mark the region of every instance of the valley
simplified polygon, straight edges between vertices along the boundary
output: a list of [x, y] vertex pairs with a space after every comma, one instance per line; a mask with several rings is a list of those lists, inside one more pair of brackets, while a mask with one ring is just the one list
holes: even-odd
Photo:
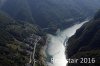
[[[99, 28], [100, 30], [100, 14], [98, 10], [100, 9], [100, 0], [0, 0], [0, 66], [66, 66], [67, 63], [67, 66], [82, 66], [79, 64], [71, 64], [67, 62], [67, 59], [79, 58], [84, 56], [85, 57], [91, 57], [99, 58], [100, 53], [99, 55], [100, 48], [99, 43], [100, 45], [99, 39], [100, 33]], [[95, 64], [91, 65], [85, 64], [88, 66], [98, 66]], [[97, 59], [97, 63], [99, 63], [99, 61], [100, 59]], [[57, 62], [54, 62], [54, 58], [55, 60]]]

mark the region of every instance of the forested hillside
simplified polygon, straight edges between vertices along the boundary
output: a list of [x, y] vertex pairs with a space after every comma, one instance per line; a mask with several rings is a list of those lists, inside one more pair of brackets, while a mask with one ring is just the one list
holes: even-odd
[[[39, 33], [39, 28], [38, 30], [37, 25], [34, 25], [27, 22], [19, 21], [14, 20], [14, 19], [7, 14], [1, 11], [0, 12], [0, 66], [25, 66], [25, 64], [29, 63], [31, 52], [32, 54], [34, 46], [34, 42], [33, 40], [32, 43], [27, 40], [29, 40], [28, 38], [33, 34], [34, 34], [33, 37], [30, 38], [34, 38], [32, 39], [35, 40], [34, 37], [35, 39], [35, 35], [39, 35], [38, 31]], [[37, 50], [38, 49], [39, 49], [36, 55], [37, 58], [38, 56], [37, 60], [41, 63], [39, 63], [37, 64], [42, 64], [42, 63], [43, 62], [38, 60], [42, 60], [39, 58], [43, 57], [43, 55], [42, 57], [40, 53], [42, 52], [39, 52], [44, 45], [45, 43], [44, 38], [43, 38], [39, 41], [38, 46]]]
[[[24, 66], [27, 64], [33, 64], [34, 61], [32, 60], [33, 62], [30, 61], [30, 57], [33, 56], [32, 54], [35, 44], [34, 44], [37, 37], [41, 37], [41, 41], [40, 39], [37, 43], [35, 58], [36, 62], [36, 66], [45, 66], [45, 60], [44, 53], [43, 51], [47, 36], [46, 38], [46, 33], [50, 33], [54, 34], [57, 30], [59, 28], [62, 30], [69, 27], [78, 22], [81, 22], [85, 20], [86, 19], [92, 18], [95, 13], [100, 7], [100, 0], [61, 0], [0, 0], [0, 66]], [[71, 38], [69, 40], [69, 43], [71, 43], [70, 41], [76, 43], [77, 39], [79, 39], [83, 41], [79, 41], [79, 42], [85, 43], [82, 45], [86, 45], [87, 43], [83, 42], [85, 41], [83, 36], [88, 34], [87, 31], [88, 29], [91, 33], [91, 36], [87, 37], [89, 38], [89, 40], [86, 41], [89, 43], [88, 46], [84, 47], [80, 46], [80, 45], [81, 44], [77, 42], [77, 45], [75, 45], [75, 47], [76, 48], [72, 47], [72, 49], [68, 48], [69, 51], [75, 50], [75, 52], [69, 52], [69, 57], [70, 57], [80, 49], [80, 51], [83, 50], [88, 47], [89, 49], [87, 50], [90, 50], [95, 47], [93, 44], [95, 41], [99, 41], [98, 40], [94, 38], [99, 38], [99, 33], [100, 31], [96, 31], [99, 29], [99, 16], [100, 14], [97, 14], [91, 22], [84, 25], [81, 29], [77, 30], [76, 35], [75, 35]], [[90, 41], [90, 37], [92, 41], [90, 44]], [[75, 42], [71, 40], [74, 39], [75, 39]], [[94, 31], [93, 29], [97, 28]], [[71, 44], [68, 46], [71, 47]], [[83, 34], [82, 37], [81, 36], [81, 34]], [[98, 46], [98, 42], [97, 42], [97, 46]], [[80, 47], [76, 47], [78, 45]], [[86, 32], [82, 31], [85, 30]], [[79, 37], [80, 37], [82, 38], [80, 39]], [[93, 39], [91, 38], [92, 36], [93, 38]], [[91, 31], [93, 30], [93, 32]], [[76, 36], [77, 34], [78, 36]], [[75, 38], [73, 37], [75, 36]], [[33, 59], [32, 57], [31, 59]], [[83, 48], [80, 48], [81, 47]]]
[[66, 28], [70, 26], [76, 22], [79, 22], [85, 19], [94, 15], [94, 14], [97, 10], [98, 9], [100, 8], [99, 0], [95, 0], [91, 1], [92, 0], [85, 0], [79, 1], [81, 0], [74, 0], [76, 1], [72, 0], [4, 0], [7, 2], [3, 2], [1, 9], [2, 10], [5, 12], [6, 12], [13, 17], [15, 17], [13, 18], [19, 20], [23, 21], [27, 21], [37, 24], [41, 27], [44, 28], [48, 28], [50, 30], [54, 30], [58, 28]]
[[83, 66], [81, 65], [85, 66], [83, 65], [88, 66], [92, 66], [90, 65], [94, 66], [98, 66], [100, 62], [100, 11], [98, 11], [92, 20], [91, 20], [87, 23], [84, 24], [81, 28], [76, 31], [75, 35], [74, 35], [69, 39], [68, 44], [69, 42], [67, 49], [66, 48], [66, 53], [68, 53], [68, 57], [71, 58], [95, 58], [96, 62], [92, 64], [91, 63], [89, 64], [69, 64], [69, 66]]

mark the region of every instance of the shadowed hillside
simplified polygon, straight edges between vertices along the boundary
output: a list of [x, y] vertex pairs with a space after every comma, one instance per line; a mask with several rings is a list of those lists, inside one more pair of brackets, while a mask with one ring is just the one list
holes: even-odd
[[88, 17], [89, 17], [93, 16], [95, 12], [96, 12], [98, 8], [100, 8], [99, 0], [92, 0], [94, 1], [88, 0], [74, 0], [76, 1], [72, 0], [6, 0], [6, 2], [4, 2], [1, 8], [1, 11], [2, 9], [5, 13], [6, 12], [13, 17], [15, 17], [13, 18], [19, 20], [24, 21], [28, 21], [32, 23], [38, 24], [40, 27], [45, 28], [50, 28], [47, 30], [52, 30], [50, 31], [55, 30], [55, 32], [57, 28], [66, 28], [70, 26], [76, 22], [79, 22], [87, 18]]
[[100, 11], [98, 11], [92, 20], [91, 20], [87, 23], [84, 24], [81, 28], [76, 31], [75, 35], [74, 35], [69, 39], [68, 44], [69, 42], [67, 49], [66, 48], [66, 53], [68, 53], [68, 57], [71, 58], [82, 58], [80, 57], [87, 58], [96, 58], [96, 63], [94, 64], [69, 64], [69, 66], [83, 66], [81, 65], [85, 66], [83, 65], [88, 66], [98, 66], [100, 59], [100, 52], [99, 54], [100, 50]]

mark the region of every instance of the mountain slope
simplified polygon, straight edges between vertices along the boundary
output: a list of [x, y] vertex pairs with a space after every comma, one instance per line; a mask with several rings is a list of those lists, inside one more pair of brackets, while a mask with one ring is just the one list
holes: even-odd
[[43, 28], [48, 28], [53, 30], [55, 27], [55, 29], [58, 28], [64, 28], [69, 26], [73, 24], [78, 21], [79, 23], [79, 21], [87, 18], [88, 17], [93, 15], [96, 11], [96, 10], [100, 8], [99, 0], [92, 1], [88, 0], [89, 1], [85, 0], [81, 0], [83, 1], [77, 0], [73, 1], [75, 0], [41, 0], [43, 1], [39, 0], [20, 0], [22, 1], [18, 0], [8, 0], [10, 1], [6, 1], [4, 5], [1, 7], [1, 11], [2, 10], [6, 12], [12, 16], [16, 19], [24, 21], [29, 21], [33, 22]]
[[95, 64], [75, 64], [77, 65], [73, 64], [68, 65], [70, 66], [79, 66], [84, 65], [82, 66], [86, 65], [84, 66], [90, 66], [88, 65], [92, 66], [90, 65], [94, 66], [98, 66], [97, 63], [99, 64], [100, 62], [99, 63], [100, 59], [99, 60], [100, 56], [100, 52], [99, 54], [100, 48], [100, 11], [98, 11], [94, 18], [89, 22], [85, 24], [79, 29], [76, 31], [75, 35], [74, 35], [69, 39], [68, 44], [69, 42], [67, 49], [66, 48], [66, 53], [68, 53], [68, 57], [71, 58], [82, 58], [80, 57], [87, 58], [96, 58], [96, 60]]
[[[34, 41], [32, 43], [28, 41], [30, 38], [34, 40], [36, 40], [33, 38], [37, 38], [35, 37], [37, 33], [39, 36], [39, 28], [38, 30], [37, 25], [34, 25], [27, 22], [19, 21], [14, 20], [14, 19], [4, 12], [0, 11], [0, 66], [24, 66], [28, 63], [29, 63], [31, 53], [33, 52], [34, 42]], [[39, 64], [38, 62], [38, 66], [40, 66], [40, 63], [43, 66], [43, 64], [41, 58], [43, 59], [43, 54], [41, 54], [41, 51], [40, 51], [42, 47], [43, 47], [45, 43], [44, 38], [42, 38], [42, 35], [41, 37], [42, 39], [39, 41], [37, 51], [39, 52], [37, 52], [35, 57], [36, 59], [37, 61], [38, 59]], [[34, 35], [31, 37], [29, 36]]]
[[20, 0], [22, 1], [18, 0], [8, 0], [10, 1], [6, 1], [4, 5], [2, 6], [2, 10], [3, 10], [16, 19], [24, 21], [34, 22], [32, 16], [30, 9], [27, 3], [27, 0]]

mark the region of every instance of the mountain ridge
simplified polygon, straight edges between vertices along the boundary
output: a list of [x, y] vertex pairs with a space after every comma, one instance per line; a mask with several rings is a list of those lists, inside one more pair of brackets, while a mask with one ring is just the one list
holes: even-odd
[[[32, 22], [39, 25], [40, 27], [45, 28], [50, 28], [52, 27], [57, 28], [55, 27], [60, 28], [66, 28], [70, 26], [72, 26], [70, 25], [75, 23], [73, 22], [75, 22], [86, 19], [86, 18], [91, 16], [95, 13], [98, 8], [99, 10], [100, 4], [99, 6], [98, 0], [93, 1], [81, 0], [83, 1], [75, 0], [77, 1], [69, 0], [65, 1], [65, 0], [62, 1], [58, 0], [60, 1], [46, 0], [47, 1], [43, 0], [42, 1], [40, 0], [20, 0], [22, 1], [18, 0], [8, 0], [10, 1], [6, 1], [4, 5], [1, 7], [1, 11], [2, 10], [8, 13], [16, 19], [24, 21], [27, 21]], [[83, 5], [82, 6], [78, 6], [81, 4], [83, 3]], [[69, 19], [73, 19], [71, 20], [69, 22]], [[21, 11], [18, 11], [19, 10]], [[88, 12], [89, 11], [91, 12]]]

